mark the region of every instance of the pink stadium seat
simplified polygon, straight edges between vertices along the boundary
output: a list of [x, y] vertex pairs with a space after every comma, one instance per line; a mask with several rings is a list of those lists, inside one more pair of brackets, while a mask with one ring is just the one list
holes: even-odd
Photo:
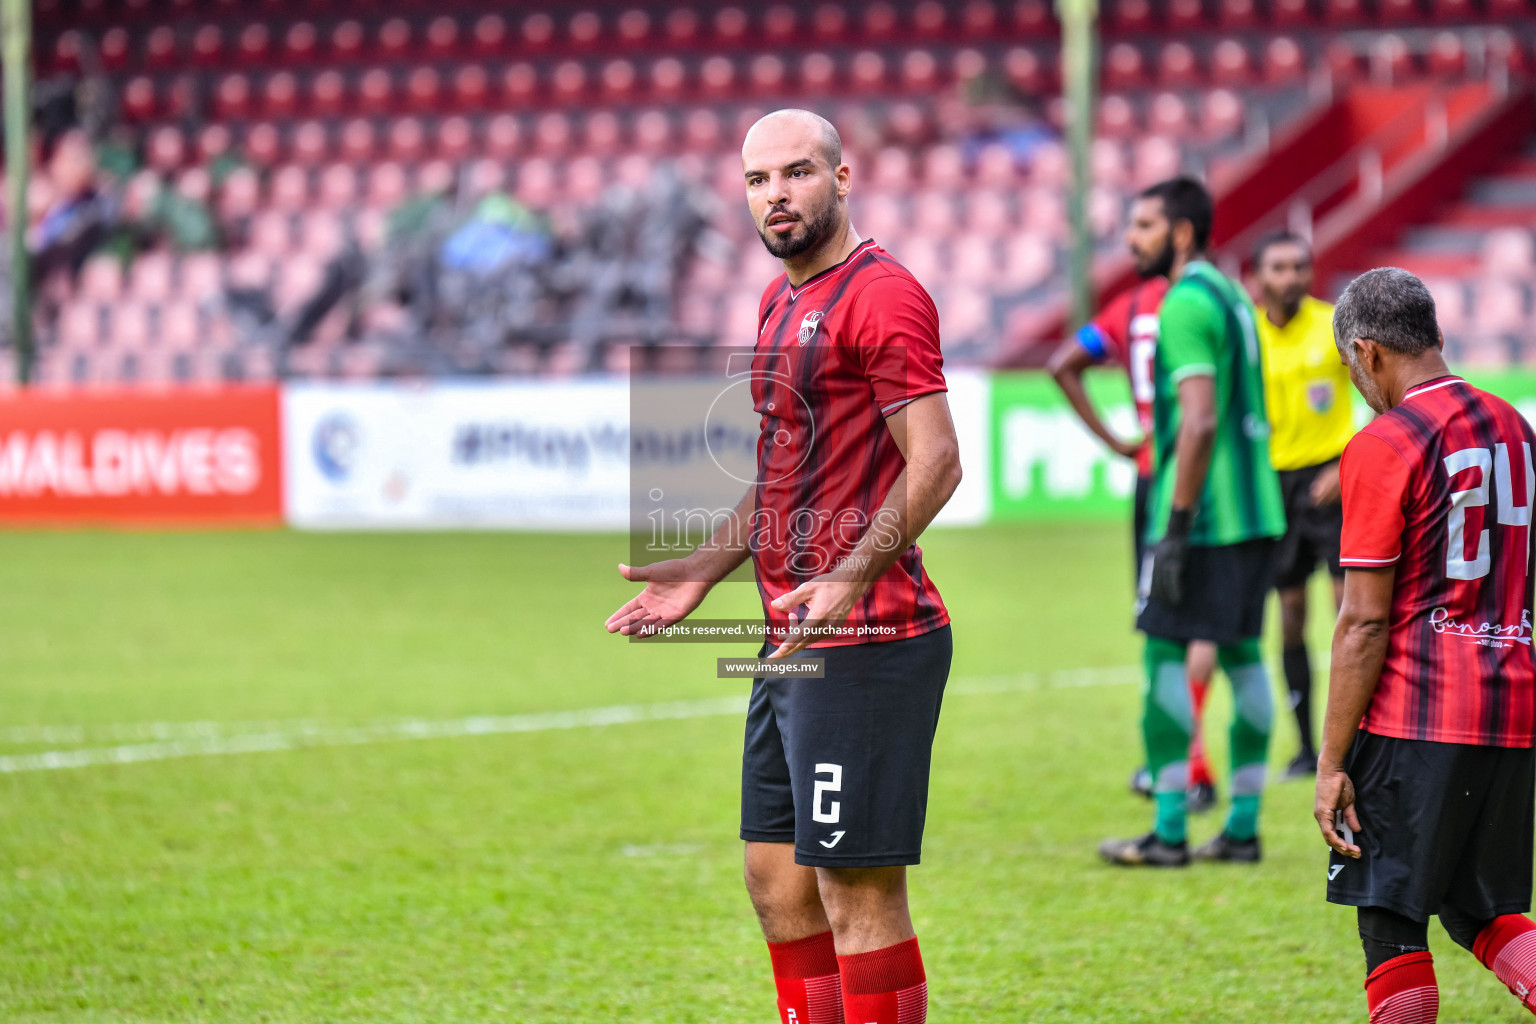
[[74, 300], [62, 307], [59, 314], [57, 338], [59, 344], [73, 348], [93, 348], [98, 345], [101, 337], [99, 307], [94, 303]]
[[1395, 33], [1389, 33], [1376, 38], [1371, 44], [1371, 62], [1378, 81], [1399, 81], [1414, 74], [1414, 58], [1412, 52], [1403, 37]]
[[1227, 38], [1218, 42], [1212, 51], [1211, 68], [1213, 82], [1218, 85], [1240, 85], [1248, 83], [1252, 76], [1252, 64], [1250, 54], [1245, 44], [1236, 38]]
[[[1005, 193], [997, 189], [979, 188], [966, 193], [965, 201], [964, 228], [968, 235], [989, 239], [1000, 237], [1010, 232], [1015, 218], [1012, 207]], [[996, 261], [994, 257], [989, 261], [995, 271]]]
[[554, 21], [547, 13], [537, 12], [528, 16], [522, 23], [519, 30], [521, 45], [524, 50], [535, 53], [547, 50], [553, 40], [555, 28]]
[[828, 42], [840, 40], [844, 35], [847, 29], [848, 15], [846, 9], [839, 3], [822, 3], [814, 11], [812, 17], [812, 32], [817, 41]]
[[757, 94], [777, 94], [784, 88], [786, 69], [783, 61], [777, 54], [759, 54], [751, 61], [748, 71], [749, 84], [752, 91]]
[[1121, 187], [1128, 181], [1127, 152], [1123, 145], [1111, 139], [1096, 139], [1093, 144], [1090, 155], [1091, 178], [1094, 183], [1102, 186]]
[[894, 193], [905, 193], [912, 187], [914, 179], [911, 156], [905, 148], [892, 146], [881, 149], [875, 156], [872, 162], [871, 177], [872, 183], [877, 189]]
[[1064, 190], [1070, 178], [1070, 168], [1066, 149], [1061, 143], [1051, 142], [1038, 147], [1034, 153], [1030, 168], [1030, 181], [1033, 186], [1050, 189]]
[[701, 108], [690, 111], [686, 116], [684, 123], [684, 138], [687, 148], [697, 152], [713, 152], [721, 147], [723, 142], [723, 129], [718, 114], [708, 108]]
[[616, 27], [618, 38], [625, 47], [641, 46], [649, 39], [652, 27], [651, 16], [644, 9], [632, 8], [623, 12], [617, 20]]
[[988, 57], [982, 51], [967, 47], [956, 52], [950, 61], [951, 78], [959, 82], [964, 82], [986, 73], [989, 67]]
[[734, 64], [727, 56], [715, 55], [703, 60], [699, 70], [699, 83], [704, 94], [711, 97], [721, 97], [730, 95], [735, 87], [736, 69]]
[[268, 287], [271, 281], [273, 264], [268, 256], [254, 249], [248, 248], [233, 255], [225, 267], [226, 280], [231, 287], [260, 289]]
[[1185, 86], [1198, 84], [1200, 80], [1200, 72], [1194, 50], [1186, 43], [1175, 41], [1164, 46], [1159, 56], [1157, 70], [1160, 81], [1166, 85]]
[[1064, 192], [1060, 188], [1046, 187], [1030, 187], [1022, 193], [1022, 222], [1025, 229], [1054, 238], [1064, 238], [1066, 231], [1066, 216]]
[[581, 206], [589, 206], [597, 201], [608, 180], [601, 160], [591, 155], [584, 155], [570, 161], [565, 170], [564, 179], [565, 200]]
[[329, 210], [314, 210], [300, 220], [298, 252], [323, 262], [334, 258], [341, 249], [345, 240], [345, 234], [339, 213]]
[[1016, 30], [1027, 35], [1045, 35], [1053, 32], [1054, 20], [1052, 9], [1047, 0], [1017, 0], [1013, 5], [1012, 21]]
[[171, 173], [185, 162], [187, 155], [186, 141], [179, 129], [171, 126], [162, 126], [154, 130], [150, 135], [146, 144], [146, 158], [149, 166], [162, 173]]
[[205, 205], [212, 197], [212, 177], [206, 167], [194, 166], [184, 169], [175, 179], [174, 189], [180, 195], [189, 200]]
[[489, 159], [480, 159], [473, 162], [469, 167], [466, 178], [466, 189], [469, 196], [475, 198], [503, 190], [506, 183], [506, 170], [500, 162]]
[[397, 163], [387, 161], [375, 165], [370, 169], [365, 203], [371, 207], [386, 210], [399, 204], [405, 197], [407, 189], [407, 180], [403, 168]]
[[486, 127], [485, 140], [487, 154], [494, 159], [504, 160], [517, 156], [521, 147], [522, 139], [522, 126], [518, 119], [510, 114], [503, 113], [492, 117]]
[[901, 75], [902, 87], [908, 92], [927, 92], [940, 86], [938, 62], [930, 51], [923, 49], [912, 49], [902, 56]]
[[1143, 33], [1151, 30], [1153, 26], [1153, 12], [1150, 0], [1118, 0], [1114, 9], [1114, 23], [1117, 30], [1123, 33]]
[[992, 298], [985, 290], [974, 287], [963, 278], [956, 278], [952, 284], [941, 291], [942, 301], [939, 305], [941, 331], [945, 336], [966, 340], [981, 337], [991, 327]]
[[391, 121], [388, 128], [387, 146], [389, 158], [407, 164], [416, 163], [425, 157], [425, 132], [421, 121], [414, 117], [404, 117]]
[[894, 236], [889, 240], [898, 258], [912, 275], [927, 285], [935, 285], [944, 272], [944, 261], [939, 251], [936, 239], [920, 235], [910, 235]]
[[116, 72], [123, 70], [131, 59], [131, 38], [127, 30], [119, 25], [108, 29], [102, 34], [99, 45], [99, 52], [105, 70]]
[[1273, 22], [1280, 27], [1293, 27], [1309, 25], [1314, 19], [1310, 0], [1272, 0], [1271, 11]]
[[172, 277], [173, 263], [170, 255], [163, 251], [153, 251], [139, 254], [130, 265], [127, 291], [129, 298], [137, 302], [157, 304], [168, 301], [172, 294]]
[[185, 351], [197, 346], [203, 338], [197, 307], [184, 301], [163, 306], [160, 310], [160, 339], [166, 348]]
[[590, 10], [583, 10], [573, 13], [566, 26], [566, 35], [574, 49], [583, 50], [591, 47], [598, 42], [603, 33], [603, 22], [598, 14]]
[[601, 73], [602, 88], [605, 99], [616, 102], [627, 101], [633, 97], [638, 75], [633, 62], [625, 59], [617, 59], [606, 62]]
[[665, 57], [653, 63], [649, 70], [649, 90], [652, 96], [661, 100], [671, 100], [679, 97], [686, 82], [686, 68], [677, 58]]
[[1199, 30], [1207, 27], [1203, 4], [1202, 0], [1168, 0], [1168, 26], [1174, 32], [1183, 32]]
[[298, 89], [297, 80], [291, 72], [280, 71], [268, 78], [261, 88], [262, 113], [267, 117], [280, 118], [292, 116], [297, 111], [297, 99]]
[[534, 101], [538, 91], [539, 81], [535, 66], [526, 62], [516, 62], [506, 67], [501, 76], [500, 102], [506, 106], [517, 108], [526, 107]]
[[103, 253], [90, 257], [82, 267], [76, 297], [94, 303], [109, 304], [118, 300], [122, 293], [123, 274], [121, 261], [117, 256]]
[[473, 128], [470, 121], [462, 116], [456, 115], [443, 119], [437, 127], [434, 150], [438, 158], [456, 162], [467, 159], [476, 148]]
[[1388, 23], [1398, 23], [1420, 21], [1423, 16], [1423, 11], [1419, 5], [1418, 0], [1378, 0], [1378, 12], [1381, 20]]
[[565, 114], [558, 112], [547, 112], [539, 117], [535, 123], [533, 140], [535, 149], [544, 156], [562, 156], [570, 149], [573, 133], [570, 118]]
[[1106, 89], [1133, 89], [1145, 84], [1145, 68], [1141, 50], [1133, 44], [1124, 41], [1115, 43], [1109, 47], [1103, 58], [1104, 85]]
[[1244, 123], [1244, 104], [1236, 93], [1227, 89], [1216, 89], [1205, 94], [1202, 100], [1201, 127], [1203, 134], [1210, 139], [1222, 139], [1234, 136], [1242, 130]]
[[469, 112], [485, 109], [489, 99], [489, 77], [485, 68], [477, 64], [468, 64], [455, 69], [451, 88], [453, 109]]
[[659, 154], [667, 151], [672, 143], [672, 124], [666, 113], [659, 110], [649, 110], [642, 112], [635, 120], [635, 137], [638, 148], [647, 154]]
[[249, 243], [251, 250], [258, 252], [271, 259], [280, 259], [288, 253], [292, 246], [292, 232], [290, 216], [287, 212], [267, 207], [255, 214], [251, 222]]
[[72, 72], [78, 70], [81, 45], [81, 37], [78, 31], [72, 29], [61, 33], [55, 42], [52, 55], [53, 68], [60, 72]]
[[306, 19], [294, 23], [288, 28], [284, 36], [282, 51], [282, 57], [285, 61], [295, 64], [308, 64], [314, 61], [318, 53], [319, 35], [314, 24]]
[[1162, 135], [1147, 135], [1136, 141], [1133, 150], [1133, 187], [1143, 188], [1176, 175], [1180, 170], [1181, 152], [1179, 146], [1173, 139]]
[[213, 253], [196, 253], [182, 257], [180, 263], [178, 295], [181, 299], [194, 303], [207, 303], [218, 297], [222, 287], [223, 264], [220, 256]]
[[434, 111], [439, 107], [441, 98], [441, 78], [436, 68], [429, 66], [421, 66], [412, 70], [407, 77], [405, 90], [408, 105], [411, 110], [424, 113]]
[[238, 59], [244, 64], [257, 65], [266, 63], [270, 58], [271, 43], [270, 32], [266, 25], [260, 22], [255, 22], [242, 29], [238, 38], [237, 47]]
[[1324, 20], [1331, 25], [1352, 25], [1360, 23], [1365, 17], [1365, 10], [1362, 0], [1323, 0]]
[[354, 119], [345, 123], [341, 128], [339, 151], [341, 159], [354, 163], [366, 163], [374, 158], [376, 151], [376, 134], [373, 126], [368, 120]]
[[1525, 291], [1520, 285], [1506, 280], [1483, 280], [1474, 285], [1471, 322], [1477, 331], [1492, 333], [1523, 333], [1529, 326], [1529, 317], [1526, 311]]
[[336, 116], [342, 114], [347, 105], [346, 80], [338, 70], [328, 69], [317, 74], [309, 86], [309, 108], [313, 113], [323, 116]]
[[813, 95], [826, 95], [832, 91], [836, 77], [836, 64], [828, 54], [821, 52], [811, 52], [801, 60], [799, 69], [801, 86], [807, 92]]
[[308, 167], [317, 165], [328, 158], [330, 146], [328, 135], [325, 125], [316, 120], [308, 120], [299, 124], [294, 131], [290, 147], [291, 158], [298, 164]]
[[433, 19], [428, 25], [426, 32], [426, 47], [429, 56], [438, 59], [444, 59], [454, 56], [458, 50], [459, 38], [459, 25], [455, 19], [444, 14]]
[[1462, 282], [1453, 278], [1426, 278], [1424, 282], [1435, 302], [1436, 318], [1441, 329], [1448, 333], [1459, 333], [1466, 324], [1466, 304], [1465, 289]]
[[1148, 130], [1158, 135], [1184, 136], [1190, 133], [1189, 111], [1185, 101], [1178, 94], [1170, 92], [1162, 92], [1153, 97], [1148, 113]]
[[1298, 81], [1305, 77], [1306, 71], [1304, 56], [1300, 46], [1295, 40], [1287, 36], [1280, 36], [1270, 40], [1265, 46], [1264, 55], [1264, 74], [1266, 81], [1276, 85]]
[[524, 162], [519, 166], [516, 184], [516, 196], [520, 201], [534, 209], [544, 209], [551, 205], [557, 191], [557, 183], [553, 167], [549, 161], [541, 158], [534, 158]]
[[746, 38], [749, 28], [749, 18], [742, 8], [732, 5], [728, 5], [719, 8], [715, 13], [713, 19], [713, 32], [715, 37], [726, 45], [738, 45]]
[[878, 93], [884, 90], [886, 82], [886, 66], [884, 58], [877, 52], [870, 50], [864, 50], [856, 54], [852, 61], [850, 72], [850, 84], [856, 92], [869, 93]]
[[606, 158], [612, 158], [620, 149], [623, 139], [622, 125], [617, 115], [611, 110], [599, 109], [588, 115], [583, 126], [582, 135], [583, 149], [587, 153]]
[[255, 172], [247, 167], [238, 167], [226, 177], [219, 190], [218, 209], [220, 217], [226, 221], [242, 220], [252, 215], [260, 202], [260, 182]]
[[877, 0], [865, 6], [862, 15], [860, 28], [862, 37], [867, 41], [884, 41], [890, 39], [897, 27], [897, 14], [894, 7], [883, 0]]
[[196, 146], [198, 157], [203, 163], [210, 163], [224, 156], [229, 152], [233, 142], [231, 132], [225, 124], [213, 123], [202, 128], [198, 134]]
[[916, 230], [923, 235], [936, 239], [946, 238], [955, 233], [959, 226], [954, 193], [948, 189], [936, 189], [930, 188], [917, 193], [913, 199], [913, 219]]
[[148, 316], [148, 311], [144, 306], [130, 302], [114, 307], [110, 312], [110, 328], [111, 342], [114, 347], [133, 349], [143, 349], [148, 343], [150, 334]]
[[1021, 176], [1012, 152], [1002, 145], [990, 144], [982, 149], [976, 158], [975, 179], [977, 186], [994, 189], [1014, 189], [1021, 183]]
[[1484, 271], [1488, 274], [1501, 277], [1530, 278], [1536, 271], [1536, 238], [1531, 227], [1510, 227], [1493, 230], [1485, 236], [1481, 249], [1481, 258]]
[[900, 202], [893, 196], [880, 191], [864, 196], [855, 214], [856, 224], [865, 237], [893, 240], [905, 234], [902, 229], [905, 219]]
[[1255, 0], [1218, 0], [1218, 23], [1225, 29], [1249, 29], [1255, 27], [1259, 21]]
[[380, 26], [376, 41], [376, 49], [380, 58], [386, 61], [403, 60], [409, 56], [412, 46], [412, 26], [405, 18], [394, 17], [387, 20]]
[[930, 38], [943, 34], [947, 29], [948, 12], [944, 4], [934, 0], [921, 0], [912, 9], [911, 17], [913, 30], [919, 37]]
[[969, 37], [985, 39], [991, 37], [998, 27], [999, 20], [997, 6], [992, 0], [967, 0], [960, 13], [960, 25], [962, 33]]
[[246, 157], [253, 163], [259, 166], [267, 166], [276, 162], [281, 148], [281, 137], [276, 127], [268, 122], [258, 122], [250, 127], [245, 135], [244, 146]]
[[1135, 108], [1124, 95], [1113, 94], [1104, 97], [1098, 105], [1097, 120], [1098, 133], [1107, 139], [1123, 139], [1133, 137], [1138, 129], [1137, 118]]
[[1015, 47], [1006, 52], [1003, 59], [1003, 72], [1008, 82], [1028, 95], [1036, 95], [1043, 91], [1052, 77], [1040, 56], [1034, 50], [1023, 47]]
[[157, 111], [156, 92], [153, 80], [143, 75], [130, 79], [123, 91], [123, 107], [125, 115], [132, 120], [148, 120], [154, 117]]
[[552, 93], [558, 101], [572, 104], [581, 102], [586, 92], [587, 82], [586, 68], [580, 62], [573, 60], [561, 61], [555, 68], [551, 80]]
[[1000, 269], [996, 253], [996, 246], [993, 238], [968, 231], [955, 240], [952, 246], [952, 272], [948, 276], [976, 287], [988, 289], [996, 283], [1000, 275]]
[[472, 33], [472, 45], [476, 53], [485, 56], [500, 54], [505, 49], [507, 38], [507, 27], [505, 19], [499, 14], [489, 12], [479, 17], [475, 22]]
[[389, 72], [381, 67], [373, 67], [364, 72], [359, 80], [357, 89], [358, 105], [363, 112], [374, 114], [389, 113], [393, 102], [394, 84]]
[[339, 23], [332, 28], [329, 41], [330, 59], [333, 64], [349, 65], [360, 62], [363, 57], [365, 34], [362, 24], [355, 20], [349, 19]]
[[147, 66], [153, 69], [163, 69], [173, 67], [178, 63], [179, 55], [175, 30], [169, 26], [162, 25], [151, 30], [145, 38], [144, 47], [144, 59]]
[[225, 57], [223, 30], [216, 24], [206, 24], [199, 27], [193, 35], [191, 49], [193, 62], [202, 67], [220, 67]]
[[922, 180], [929, 191], [956, 191], [964, 189], [968, 184], [964, 156], [957, 147], [949, 144], [941, 144], [929, 148], [922, 156], [923, 167]]
[[358, 192], [357, 171], [349, 164], [331, 164], [323, 169], [319, 176], [317, 196], [318, 203], [323, 207], [333, 209], [342, 209], [350, 206], [356, 201]]

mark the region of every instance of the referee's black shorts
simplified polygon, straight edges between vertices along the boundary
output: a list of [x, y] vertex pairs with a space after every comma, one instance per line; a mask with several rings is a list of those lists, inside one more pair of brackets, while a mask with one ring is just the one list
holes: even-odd
[[1337, 459], [1326, 463], [1278, 473], [1287, 525], [1277, 551], [1274, 585], [1277, 589], [1288, 590], [1303, 586], [1321, 561], [1336, 580], [1343, 576], [1340, 560], [1341, 536], [1343, 521], [1341, 502], [1316, 505], [1311, 496], [1312, 487], [1321, 469], [1337, 464]]
[[743, 762], [740, 838], [754, 842], [794, 843], [796, 863], [823, 867], [867, 867], [918, 864], [925, 822], [931, 752], [952, 654], [951, 629], [947, 626], [903, 640], [803, 650], [795, 658], [825, 658], [824, 679], [755, 678], [747, 715]]
[[1533, 827], [1536, 823], [1536, 752], [1529, 748], [1509, 748], [1391, 738], [1360, 731], [1344, 764], [1356, 791], [1356, 809], [1362, 829], [1353, 839], [1363, 852], [1359, 861], [1330, 852], [1326, 899], [1338, 904], [1384, 908], [1421, 923], [1447, 905], [1478, 921], [1529, 910], [1532, 890]]

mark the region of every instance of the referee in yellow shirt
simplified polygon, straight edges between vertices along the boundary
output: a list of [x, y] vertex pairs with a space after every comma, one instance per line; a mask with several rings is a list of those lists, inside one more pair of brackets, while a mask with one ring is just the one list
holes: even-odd
[[1336, 609], [1342, 598], [1343, 573], [1339, 563], [1342, 520], [1338, 459], [1354, 431], [1348, 371], [1337, 356], [1332, 327], [1333, 305], [1309, 295], [1313, 281], [1312, 254], [1307, 240], [1283, 230], [1264, 236], [1255, 248], [1254, 263], [1264, 314], [1257, 319], [1271, 432], [1271, 459], [1279, 474], [1288, 526], [1277, 552], [1275, 583], [1281, 606], [1284, 670], [1302, 746], [1283, 774], [1288, 779], [1315, 774], [1317, 761], [1311, 717], [1312, 676], [1305, 636], [1308, 579], [1319, 562], [1325, 563], [1332, 577]]

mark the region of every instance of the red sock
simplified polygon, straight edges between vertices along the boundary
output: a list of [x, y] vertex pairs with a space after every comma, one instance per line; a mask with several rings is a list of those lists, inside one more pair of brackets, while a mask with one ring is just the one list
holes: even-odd
[[865, 953], [837, 957], [842, 979], [844, 1015], [847, 1024], [926, 1024], [927, 998], [926, 978], [916, 937], [897, 944]]
[[1511, 914], [1498, 917], [1479, 934], [1474, 943], [1473, 950], [1478, 959], [1496, 975], [1527, 1008], [1536, 1014], [1536, 922], [1527, 916]]
[[839, 959], [836, 955], [831, 930], [790, 942], [768, 943], [777, 992], [781, 1024], [844, 1024], [839, 976]]
[[1188, 782], [1192, 785], [1205, 784], [1214, 785], [1214, 779], [1205, 752], [1203, 741], [1203, 712], [1209, 687], [1209, 679], [1198, 679], [1190, 677], [1188, 683], [1191, 696], [1193, 716], [1193, 727], [1189, 749], [1188, 772]]
[[1404, 954], [1386, 961], [1370, 974], [1365, 983], [1368, 1003], [1370, 1024], [1434, 1024], [1437, 1017], [1439, 998], [1431, 954], [1427, 951]]

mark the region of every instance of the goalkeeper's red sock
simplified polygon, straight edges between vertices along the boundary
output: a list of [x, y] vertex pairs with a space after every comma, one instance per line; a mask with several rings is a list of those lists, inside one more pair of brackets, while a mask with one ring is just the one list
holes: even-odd
[[1504, 983], [1526, 1008], [1536, 1014], [1536, 922], [1524, 915], [1511, 914], [1498, 917], [1480, 932], [1473, 945], [1474, 955]]
[[1426, 950], [1404, 954], [1386, 961], [1370, 974], [1365, 983], [1370, 1024], [1434, 1024], [1438, 1013], [1439, 995], [1431, 954]]
[[928, 1004], [926, 978], [916, 937], [897, 944], [865, 953], [837, 957], [843, 988], [844, 1019], [850, 1024], [925, 1024]]
[[1210, 683], [1209, 679], [1198, 679], [1192, 676], [1188, 679], [1193, 716], [1193, 726], [1189, 750], [1188, 769], [1188, 781], [1190, 785], [1208, 784], [1214, 786], [1214, 780], [1203, 742], [1203, 714]]
[[768, 944], [778, 996], [780, 1024], [843, 1024], [843, 1000], [840, 986], [838, 958], [835, 953], [833, 932], [827, 931], [794, 941]]

